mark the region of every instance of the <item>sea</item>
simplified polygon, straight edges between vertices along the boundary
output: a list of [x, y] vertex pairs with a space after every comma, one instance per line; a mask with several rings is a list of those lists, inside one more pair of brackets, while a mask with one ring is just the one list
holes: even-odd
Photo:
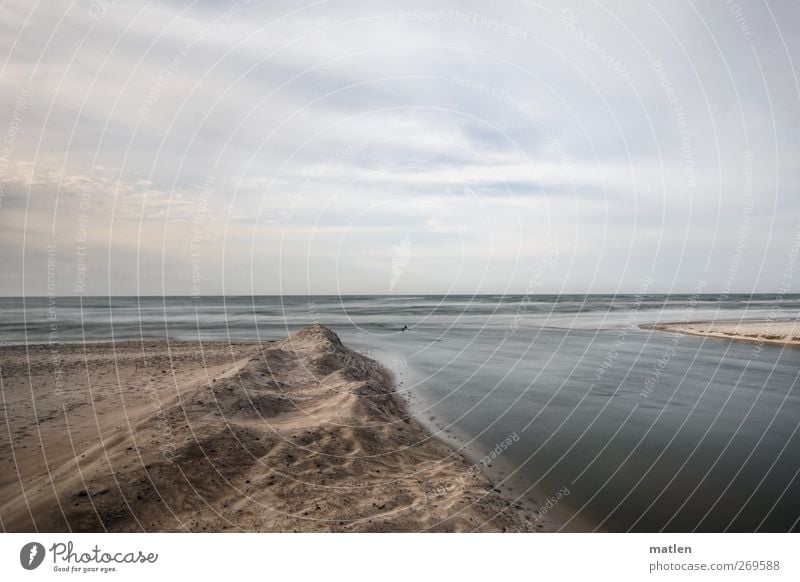
[[495, 477], [498, 487], [544, 514], [557, 511], [564, 528], [627, 532], [783, 532], [800, 530], [800, 349], [683, 335], [641, 328], [654, 323], [742, 319], [780, 320], [800, 318], [800, 295], [616, 295], [344, 296], [79, 297], [0, 298], [0, 343], [5, 345], [62, 342], [86, 343], [145, 339], [254, 341], [278, 339], [313, 322], [329, 326], [351, 347], [369, 355], [395, 374], [398, 395], [433, 433], [453, 443]]

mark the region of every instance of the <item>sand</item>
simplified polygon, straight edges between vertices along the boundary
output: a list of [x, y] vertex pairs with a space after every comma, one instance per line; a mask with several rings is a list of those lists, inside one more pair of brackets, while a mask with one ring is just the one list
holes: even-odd
[[734, 320], [726, 321], [675, 323], [644, 325], [641, 328], [724, 339], [785, 346], [800, 346], [800, 320]]
[[560, 525], [549, 515], [537, 517], [521, 504], [503, 496], [482, 473], [449, 446], [427, 434], [393, 395], [392, 379], [375, 362], [345, 347], [333, 332], [317, 324], [280, 341], [257, 344], [166, 342], [0, 347], [3, 425], [0, 443], [0, 525], [4, 531], [97, 531], [284, 532], [553, 531]]

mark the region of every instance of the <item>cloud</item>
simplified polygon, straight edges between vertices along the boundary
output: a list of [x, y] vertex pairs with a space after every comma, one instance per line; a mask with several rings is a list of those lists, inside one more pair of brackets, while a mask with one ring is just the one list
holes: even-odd
[[559, 267], [548, 272], [548, 291], [635, 291], [644, 277], [655, 272], [657, 290], [688, 291], [702, 277], [711, 291], [727, 284], [730, 264], [740, 263], [733, 289], [769, 291], [779, 281], [800, 222], [798, 187], [800, 88], [794, 71], [799, 42], [789, 33], [800, 19], [797, 5], [745, 6], [734, 16], [728, 5], [606, 6], [596, 4], [448, 2], [434, 7], [425, 2], [225, 2], [83, 2], [54, 8], [13, 0], [0, 7], [0, 46], [7, 58], [0, 68], [0, 164], [3, 277], [0, 294], [45, 293], [44, 253], [50, 243], [59, 247], [62, 293], [74, 293], [72, 271], [81, 229], [87, 230], [88, 293], [190, 293], [193, 252], [204, 256], [204, 292], [265, 293], [388, 292], [397, 245], [407, 237], [414, 251], [395, 283], [396, 292], [472, 292], [522, 291], [543, 247], [559, 247]]

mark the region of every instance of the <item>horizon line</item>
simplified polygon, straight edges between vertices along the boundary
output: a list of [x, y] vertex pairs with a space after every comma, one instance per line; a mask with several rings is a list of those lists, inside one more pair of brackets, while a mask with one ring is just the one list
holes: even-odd
[[770, 295], [781, 297], [800, 295], [800, 291], [787, 293], [776, 291], [765, 292], [761, 291], [735, 292], [706, 292], [702, 293], [677, 291], [643, 293], [639, 292], [565, 292], [543, 293], [517, 292], [495, 293], [407, 293], [403, 294], [369, 293], [341, 293], [299, 294], [295, 293], [281, 294], [244, 294], [240, 293], [199, 295], [185, 294], [144, 294], [136, 295], [124, 294], [102, 295], [60, 295], [56, 294], [38, 295], [0, 295], [0, 299], [17, 299], [82, 298], [89, 299], [104, 298], [172, 298], [201, 299], [225, 297], [370, 297], [486, 297], [497, 296], [501, 297], [514, 296], [597, 296], [663, 296], [682, 295], [702, 297], [714, 296], [719, 297]]

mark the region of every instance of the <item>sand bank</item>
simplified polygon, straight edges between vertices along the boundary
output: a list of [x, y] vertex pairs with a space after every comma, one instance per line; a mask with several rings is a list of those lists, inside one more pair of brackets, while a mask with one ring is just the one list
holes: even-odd
[[800, 346], [800, 320], [740, 320], [736, 321], [723, 321], [653, 324], [640, 326], [644, 329], [648, 329], [725, 339], [786, 346]]
[[503, 497], [479, 470], [443, 442], [430, 437], [393, 396], [392, 379], [375, 362], [345, 347], [331, 330], [313, 325], [282, 341], [253, 344], [166, 342], [0, 347], [4, 435], [0, 439], [0, 524], [5, 531], [404, 531], [546, 531], [558, 528], [550, 516], [537, 518], [527, 508]]

